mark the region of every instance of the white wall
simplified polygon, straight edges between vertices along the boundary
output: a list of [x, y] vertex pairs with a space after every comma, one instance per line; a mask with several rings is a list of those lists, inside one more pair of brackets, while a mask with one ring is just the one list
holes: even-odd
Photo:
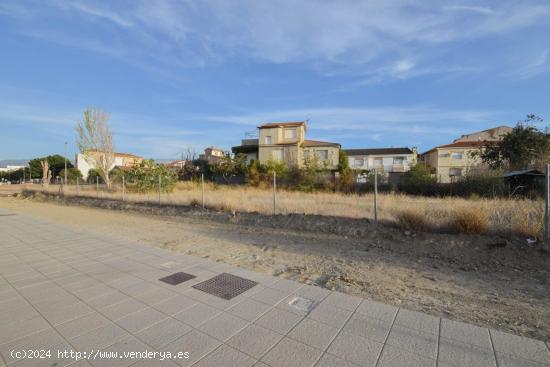
[[[84, 180], [87, 180], [89, 171], [91, 169], [95, 169], [94, 163], [92, 160], [88, 161], [83, 153], [78, 153], [76, 159], [76, 168], [80, 171], [82, 175]], [[124, 166], [124, 158], [119, 156], [115, 156], [114, 164], [110, 168], [110, 170], [117, 166]]]
[[[398, 158], [400, 157], [404, 158], [403, 164], [405, 171], [409, 171], [413, 163], [413, 154], [397, 154], [395, 155], [381, 155], [353, 156], [349, 156], [348, 159], [349, 165], [351, 169], [371, 169], [375, 168], [375, 158], [382, 158], [382, 164], [385, 172], [392, 172], [393, 170], [394, 158]], [[364, 161], [362, 166], [355, 166], [355, 158], [362, 158]]]

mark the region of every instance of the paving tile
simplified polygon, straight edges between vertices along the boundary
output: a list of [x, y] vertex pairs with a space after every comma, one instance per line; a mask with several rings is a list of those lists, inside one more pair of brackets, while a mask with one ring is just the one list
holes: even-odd
[[77, 351], [86, 352], [92, 349], [98, 350], [109, 346], [115, 343], [115, 342], [130, 335], [116, 324], [109, 324], [107, 325], [96, 329], [75, 338], [68, 338], [68, 341], [74, 346]]
[[87, 301], [86, 302], [88, 305], [96, 309], [98, 309], [106, 307], [126, 301], [131, 299], [130, 297], [118, 291], [113, 291]]
[[327, 351], [329, 353], [336, 356], [361, 366], [374, 366], [381, 351], [383, 344], [372, 340], [359, 337], [355, 335], [343, 332], [339, 334], [330, 346]]
[[7, 363], [10, 364], [18, 360], [17, 356], [12, 357], [10, 354], [10, 350], [36, 350], [49, 349], [56, 345], [62, 344], [64, 340], [54, 329], [50, 328], [4, 344], [0, 345], [0, 354], [5, 358]]
[[203, 323], [211, 319], [222, 312], [219, 309], [199, 303], [198, 303], [175, 315], [173, 317], [181, 321], [194, 327], [197, 327]]
[[50, 328], [50, 326], [46, 320], [42, 316], [38, 315], [21, 321], [17, 321], [4, 325], [0, 328], [0, 345], [11, 341], [16, 340], [28, 335]]
[[399, 308], [374, 301], [364, 299], [361, 303], [357, 308], [356, 312], [364, 315], [369, 317], [379, 319], [388, 322], [392, 322], [396, 315]]
[[166, 289], [162, 287], [158, 287], [157, 289], [154, 289], [142, 294], [135, 297], [142, 302], [146, 304], [151, 305], [167, 300], [177, 295], [177, 293]]
[[338, 329], [311, 319], [306, 318], [290, 331], [287, 336], [292, 339], [296, 340], [310, 346], [324, 351], [340, 330]]
[[489, 334], [489, 330], [486, 328], [473, 325], [458, 321], [445, 319], [441, 319], [441, 323], [440, 336], [445, 338], [459, 341], [465, 343], [474, 345], [488, 350], [492, 350], [492, 346]]
[[180, 338], [160, 348], [161, 351], [168, 351], [174, 354], [181, 352], [183, 353], [188, 352], [188, 358], [173, 359], [178, 364], [184, 366], [189, 366], [196, 362], [222, 344], [221, 342], [197, 330], [193, 330], [181, 338]]
[[424, 367], [436, 367], [436, 360], [434, 359], [419, 355], [402, 349], [397, 346], [385, 345], [378, 362], [376, 365], [378, 367], [401, 367], [405, 366]]
[[433, 359], [437, 358], [438, 339], [436, 335], [430, 333], [426, 333], [413, 329], [406, 328], [399, 325], [394, 325], [391, 330], [386, 342], [388, 344], [406, 351], [418, 354]]
[[92, 308], [81, 302], [65, 306], [62, 306], [48, 310], [42, 310], [41, 313], [51, 324], [56, 325], [74, 319], [81, 317], [87, 314], [95, 312]]
[[123, 328], [131, 333], [136, 333], [166, 318], [166, 315], [152, 308], [147, 308], [128, 315], [120, 319], [116, 320], [116, 323]]
[[302, 284], [286, 279], [280, 279], [268, 286], [270, 288], [289, 293], [297, 291], [301, 286], [302, 288]]
[[404, 326], [413, 329], [417, 329], [417, 330], [438, 335], [439, 331], [439, 318], [433, 316], [410, 310], [400, 309], [395, 319], [395, 324]]
[[256, 324], [269, 329], [283, 335], [285, 335], [297, 324], [304, 318], [298, 315], [275, 308], [267, 312], [254, 322]]
[[318, 362], [315, 366], [316, 367], [356, 367], [358, 366], [336, 356], [326, 353], [325, 353]]
[[152, 307], [166, 314], [171, 316], [181, 312], [189, 308], [197, 303], [197, 301], [184, 295], [179, 295], [155, 304]]
[[178, 367], [178, 365], [174, 362], [172, 360], [166, 359], [153, 358], [149, 358], [147, 359], [143, 359], [134, 364], [131, 365], [131, 367]]
[[359, 297], [349, 295], [339, 292], [334, 291], [327, 296], [321, 303], [323, 305], [328, 305], [336, 307], [350, 311], [355, 311], [363, 299]]
[[228, 312], [236, 316], [249, 321], [253, 321], [268, 311], [272, 307], [264, 303], [250, 299], [245, 299], [228, 309], [227, 312]]
[[343, 327], [352, 314], [352, 311], [330, 305], [323, 302], [312, 310], [307, 317], [327, 324], [337, 328]]
[[499, 367], [546, 367], [550, 366], [549, 364], [544, 364], [537, 362], [531, 361], [499, 352], [496, 352], [496, 356]]
[[226, 345], [223, 345], [202, 359], [196, 364], [193, 366], [200, 367], [248, 367], [253, 366], [256, 362], [256, 360], [245, 354]]
[[269, 288], [265, 288], [251, 295], [250, 294], [250, 298], [268, 305], [275, 305], [284, 299], [288, 297], [290, 292], [279, 291], [279, 290]]
[[158, 348], [171, 342], [181, 337], [192, 330], [192, 327], [177, 320], [170, 318], [168, 318], [147, 328], [136, 334], [137, 337], [144, 342], [154, 348]]
[[303, 367], [314, 366], [317, 360], [321, 357], [322, 351], [306, 345], [288, 338], [284, 338], [260, 360], [272, 367]]
[[74, 338], [78, 336], [86, 333], [106, 325], [111, 324], [111, 321], [97, 312], [95, 312], [86, 315], [80, 318], [76, 319], [60, 324], [56, 326], [57, 331], [65, 338]]
[[344, 327], [343, 331], [365, 338], [384, 343], [387, 337], [391, 327], [391, 323], [383, 321], [379, 319], [372, 318], [356, 313], [349, 320]]
[[199, 329], [209, 335], [219, 340], [224, 341], [245, 327], [249, 324], [249, 322], [227, 313], [221, 313], [210, 320], [199, 326]]
[[550, 353], [544, 342], [493, 330], [490, 330], [491, 335], [495, 351], [501, 352], [518, 357], [536, 362], [550, 364]]
[[111, 320], [115, 321], [130, 314], [147, 308], [148, 306], [136, 300], [130, 298], [130, 299], [113, 305], [104, 307], [99, 309], [101, 313]]
[[226, 343], [231, 346], [255, 358], [260, 358], [279, 341], [283, 338], [283, 336], [270, 330], [254, 324], [251, 324], [229, 339]]
[[463, 367], [461, 366], [478, 367], [497, 367], [494, 352], [468, 344], [463, 343], [453, 340], [442, 338], [440, 338], [439, 346], [438, 361], [452, 366]]
[[49, 357], [44, 354], [41, 356], [44, 358], [36, 358], [28, 359], [30, 358], [21, 359], [14, 363], [9, 365], [11, 367], [42, 367], [46, 365], [54, 367], [63, 367], [69, 365], [73, 366], [74, 359], [66, 358], [58, 354], [58, 351], [65, 350], [69, 351], [71, 347], [68, 343], [64, 342], [61, 344], [46, 348], [40, 348], [45, 351], [47, 350], [50, 352]]

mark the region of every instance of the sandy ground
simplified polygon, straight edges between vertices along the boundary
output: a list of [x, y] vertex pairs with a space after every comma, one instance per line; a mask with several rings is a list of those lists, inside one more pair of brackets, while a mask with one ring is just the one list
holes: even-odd
[[317, 285], [416, 310], [545, 340], [550, 340], [550, 253], [539, 245], [529, 246], [522, 240], [506, 240], [492, 236], [465, 236], [403, 232], [399, 229], [383, 227], [361, 238], [350, 238], [327, 234], [320, 234], [215, 223], [190, 217], [165, 217], [45, 203], [10, 197], [0, 197], [0, 207], [25, 214], [112, 236], [123, 237], [147, 244], [228, 263], [253, 270]]

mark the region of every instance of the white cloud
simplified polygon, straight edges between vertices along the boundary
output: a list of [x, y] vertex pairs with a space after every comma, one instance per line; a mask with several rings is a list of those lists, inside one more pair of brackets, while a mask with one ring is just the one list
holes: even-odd
[[[330, 73], [343, 68], [365, 68], [378, 71], [379, 79], [405, 79], [430, 74], [435, 70], [447, 68], [449, 73], [468, 71], [471, 67], [456, 61], [453, 66], [443, 65], [434, 58], [434, 54], [456, 42], [506, 34], [534, 26], [548, 27], [546, 20], [550, 13], [550, 4], [534, 0], [521, 2], [505, 0], [492, 7], [465, 3], [457, 5], [455, 1], [428, 0], [420, 2], [405, 0], [340, 1], [288, 0], [269, 2], [250, 0], [231, 1], [215, 0], [197, 2], [166, 0], [148, 1], [142, 0], [125, 3], [109, 2], [99, 5], [81, 1], [40, 3], [24, 9], [14, 1], [0, 6], [0, 12], [16, 16], [24, 11], [46, 20], [48, 14], [55, 17], [57, 22], [46, 22], [45, 31], [60, 24], [64, 32], [64, 44], [107, 54], [116, 50], [124, 54], [124, 59], [135, 64], [137, 59], [145, 59], [140, 66], [147, 63], [152, 70], [216, 64], [232, 59], [240, 59], [274, 63], [293, 63], [306, 65], [323, 73]], [[80, 17], [85, 21], [94, 20], [94, 32], [83, 35], [69, 30], [62, 17], [81, 26]], [[119, 27], [117, 36], [98, 41], [102, 28], [95, 20]], [[60, 36], [42, 38], [59, 42]], [[476, 63], [483, 66], [484, 59]], [[27, 14], [20, 17], [29, 20]], [[484, 60], [489, 64], [494, 60]]]

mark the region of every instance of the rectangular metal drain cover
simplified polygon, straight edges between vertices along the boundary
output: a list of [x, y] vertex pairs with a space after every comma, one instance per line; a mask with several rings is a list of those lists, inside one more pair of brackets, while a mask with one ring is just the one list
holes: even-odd
[[178, 272], [159, 279], [161, 281], [171, 285], [177, 285], [194, 278], [196, 277], [193, 275], [182, 272]]
[[198, 284], [197, 284], [192, 287], [207, 293], [224, 299], [229, 300], [235, 297], [257, 285], [258, 283], [254, 281], [240, 277], [226, 273], [222, 273], [214, 277]]

